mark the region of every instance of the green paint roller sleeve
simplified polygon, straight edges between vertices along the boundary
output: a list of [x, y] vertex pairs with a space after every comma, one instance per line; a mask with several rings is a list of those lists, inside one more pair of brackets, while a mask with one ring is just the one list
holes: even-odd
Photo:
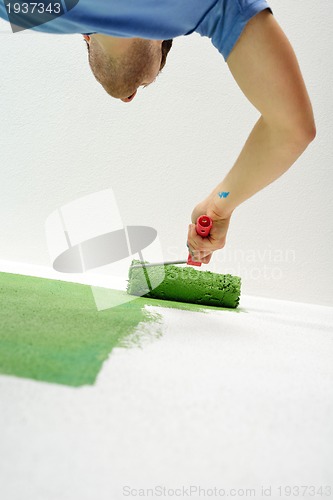
[[[186, 267], [178, 267], [174, 265], [167, 266], [141, 267], [130, 267], [127, 291], [129, 294], [167, 300], [213, 306], [231, 308], [235, 308], [238, 306], [240, 297], [241, 281], [240, 277], [227, 274], [219, 274], [208, 271], [200, 271], [188, 266]], [[165, 274], [163, 281], [157, 286], [153, 288], [150, 284], [158, 281], [156, 275], [160, 276], [163, 271]], [[141, 261], [133, 261], [132, 265], [139, 264]]]

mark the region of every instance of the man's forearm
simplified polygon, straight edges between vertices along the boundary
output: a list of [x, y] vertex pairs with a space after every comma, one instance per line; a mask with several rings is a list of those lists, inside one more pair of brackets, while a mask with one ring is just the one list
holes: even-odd
[[236, 207], [285, 173], [306, 148], [313, 138], [312, 131], [300, 133], [284, 130], [269, 124], [261, 117], [255, 125], [234, 165], [225, 178], [212, 192], [209, 197], [208, 205], [212, 211], [222, 216], [229, 216]]

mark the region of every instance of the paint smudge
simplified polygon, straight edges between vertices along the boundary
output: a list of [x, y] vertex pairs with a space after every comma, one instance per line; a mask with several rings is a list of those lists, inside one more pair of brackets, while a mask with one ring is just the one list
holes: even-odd
[[218, 192], [218, 195], [220, 199], [224, 198], [228, 198], [226, 197], [231, 193], [229, 192]]

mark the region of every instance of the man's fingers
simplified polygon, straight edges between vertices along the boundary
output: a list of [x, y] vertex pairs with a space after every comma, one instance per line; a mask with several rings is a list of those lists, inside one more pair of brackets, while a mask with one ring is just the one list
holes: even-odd
[[189, 224], [188, 239], [187, 245], [190, 253], [193, 259], [203, 263], [208, 263], [211, 259], [212, 254], [214, 251], [223, 247], [225, 243], [225, 235], [223, 229], [222, 231], [217, 228], [213, 230], [210, 236], [204, 238], [197, 234], [195, 224]]
[[201, 259], [200, 258], [200, 262], [205, 263], [203, 264], [208, 264], [210, 262], [212, 255], [213, 254], [209, 254], [209, 255]]

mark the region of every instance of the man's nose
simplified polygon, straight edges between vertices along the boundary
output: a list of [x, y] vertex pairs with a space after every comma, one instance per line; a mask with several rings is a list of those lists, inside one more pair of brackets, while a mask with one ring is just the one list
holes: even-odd
[[137, 92], [136, 90], [133, 94], [128, 97], [121, 99], [123, 102], [131, 102], [134, 98]]

